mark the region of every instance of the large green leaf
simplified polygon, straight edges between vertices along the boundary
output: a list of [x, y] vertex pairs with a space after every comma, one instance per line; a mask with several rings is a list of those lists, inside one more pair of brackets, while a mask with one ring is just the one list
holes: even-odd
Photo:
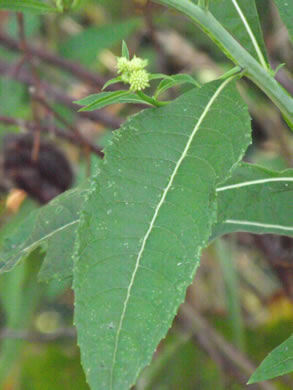
[[266, 59], [266, 51], [265, 47], [257, 10], [255, 0], [228, 0], [212, 0], [209, 7], [210, 11], [239, 42], [251, 54], [255, 57], [256, 55], [256, 51], [248, 32], [247, 28], [243, 22], [235, 5], [239, 8], [246, 21], [248, 27], [252, 33], [264, 56]]
[[293, 334], [288, 339], [272, 351], [264, 360], [251, 377], [248, 384], [259, 382], [274, 378], [281, 375], [287, 374], [293, 371]]
[[3, 243], [0, 249], [0, 272], [10, 271], [18, 262], [24, 259], [35, 249], [40, 246], [46, 250], [46, 256], [40, 272], [40, 276], [41, 280], [46, 280], [54, 278], [59, 279], [63, 279], [72, 275], [72, 259], [71, 259], [77, 226], [79, 221], [79, 212], [82, 206], [85, 189], [82, 187], [67, 192], [59, 196], [47, 205], [38, 210], [31, 213], [18, 227], [14, 234], [11, 234]]
[[271, 233], [293, 236], [293, 209], [292, 205], [293, 193], [293, 169], [289, 169], [281, 172], [271, 171], [261, 167], [250, 164], [242, 163], [236, 170], [231, 178], [222, 186], [217, 189], [218, 197], [218, 221], [213, 230], [213, 238], [228, 233], [239, 231], [243, 231], [260, 234]]
[[131, 33], [135, 31], [140, 24], [140, 19], [133, 19], [123, 22], [110, 24], [99, 27], [90, 27], [75, 35], [64, 43], [61, 47], [61, 54], [65, 57], [79, 62], [85, 65], [91, 65], [96, 60], [98, 55], [103, 49], [110, 48], [128, 37]]
[[39, 0], [0, 0], [0, 9], [4, 9], [13, 11], [22, 12], [27, 12], [37, 14], [42, 14], [55, 12], [59, 12], [57, 8], [50, 6], [49, 4]]
[[77, 243], [74, 268], [75, 318], [83, 365], [92, 390], [126, 390], [134, 383], [140, 370], [150, 362], [155, 348], [170, 326], [179, 305], [184, 299], [186, 288], [191, 282], [198, 264], [201, 250], [207, 243], [216, 214], [215, 186], [225, 180], [233, 166], [237, 164], [250, 142], [250, 121], [248, 113], [235, 88], [227, 80], [223, 83], [216, 81], [198, 89], [193, 89], [165, 107], [145, 110], [130, 118], [114, 136], [111, 145], [105, 149], [105, 156], [92, 183], [82, 216]]
[[292, 43], [293, 41], [293, 4], [292, 0], [274, 0], [275, 3], [278, 8], [281, 18], [286, 26], [288, 30]]

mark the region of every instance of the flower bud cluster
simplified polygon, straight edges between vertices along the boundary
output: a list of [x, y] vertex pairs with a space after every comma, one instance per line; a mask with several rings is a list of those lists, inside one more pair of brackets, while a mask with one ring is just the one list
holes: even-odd
[[130, 85], [130, 90], [134, 92], [143, 90], [149, 86], [149, 73], [144, 69], [148, 65], [148, 61], [135, 56], [130, 60], [125, 57], [117, 57], [117, 71], [121, 76], [123, 82]]

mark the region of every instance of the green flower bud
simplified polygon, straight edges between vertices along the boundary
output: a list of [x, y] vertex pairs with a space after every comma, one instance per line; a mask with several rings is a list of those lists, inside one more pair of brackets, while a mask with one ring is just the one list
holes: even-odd
[[129, 81], [130, 87], [130, 91], [136, 92], [134, 91], [140, 91], [148, 87], [149, 87], [149, 76], [148, 72], [143, 69], [132, 72], [130, 75]]
[[148, 60], [144, 60], [134, 55], [134, 56], [130, 62], [129, 63], [129, 70], [130, 72], [134, 71], [143, 70], [148, 64]]
[[130, 62], [127, 58], [123, 57], [117, 57], [117, 72], [118, 74], [122, 74], [126, 72], [129, 72], [129, 62]]
[[144, 68], [148, 65], [148, 61], [135, 56], [130, 60], [125, 57], [117, 57], [117, 73], [122, 75], [121, 76], [122, 81], [126, 84], [130, 84], [130, 91], [139, 91], [144, 89], [149, 86], [149, 75]]
[[129, 84], [130, 82], [130, 73], [128, 72], [124, 72], [126, 73], [122, 73], [121, 77], [122, 81], [126, 84]]

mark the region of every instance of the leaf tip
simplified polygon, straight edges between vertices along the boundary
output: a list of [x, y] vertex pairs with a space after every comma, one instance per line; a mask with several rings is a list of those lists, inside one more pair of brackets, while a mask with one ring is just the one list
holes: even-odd
[[122, 42], [122, 57], [125, 57], [128, 61], [130, 58], [129, 50], [125, 41], [124, 39]]

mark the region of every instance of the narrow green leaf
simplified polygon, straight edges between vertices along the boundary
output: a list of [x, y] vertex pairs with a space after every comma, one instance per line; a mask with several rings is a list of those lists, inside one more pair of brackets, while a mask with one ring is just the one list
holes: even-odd
[[129, 60], [130, 59], [129, 50], [125, 41], [123, 39], [122, 46], [122, 57], [124, 57]]
[[[95, 110], [100, 109], [109, 105], [122, 102], [120, 100], [120, 99], [130, 94], [131, 93], [127, 90], [119, 90], [121, 91], [107, 92], [103, 92], [99, 94], [96, 95], [96, 99], [85, 107], [81, 108], [79, 111], [91, 111]], [[76, 102], [74, 102], [78, 104], [80, 103]]]
[[130, 118], [114, 136], [111, 145], [107, 147], [97, 175], [92, 181], [91, 188], [83, 213], [76, 250], [74, 271], [75, 309], [75, 321], [78, 331], [78, 341], [87, 378], [92, 390], [128, 390], [143, 367], [148, 364], [158, 343], [165, 335], [181, 302], [198, 266], [201, 249], [206, 245], [216, 215], [215, 186], [226, 178], [234, 164], [238, 163], [250, 141], [250, 120], [246, 109], [233, 84], [227, 85], [227, 80], [223, 83], [218, 81], [190, 91], [168, 105], [164, 107], [145, 110]]
[[88, 106], [96, 102], [97, 101], [99, 101], [99, 99], [104, 97], [106, 96], [110, 96], [108, 95], [114, 92], [102, 92], [100, 93], [89, 95], [83, 98], [76, 101], [74, 101], [74, 103], [82, 106]]
[[274, 0], [275, 3], [279, 11], [280, 15], [281, 18], [287, 28], [292, 42], [293, 42], [293, 4], [292, 0]]
[[0, 0], [0, 9], [4, 9], [19, 12], [27, 12], [37, 14], [54, 13], [59, 11], [57, 8], [53, 7], [48, 4], [41, 1], [35, 0]]
[[287, 124], [290, 130], [291, 129], [293, 132], [293, 122], [284, 114], [282, 114], [283, 118]]
[[18, 227], [3, 244], [0, 249], [0, 272], [10, 271], [15, 265], [26, 258], [35, 249], [40, 246], [46, 250], [46, 256], [40, 272], [41, 281], [53, 278], [59, 279], [63, 279], [72, 275], [72, 261], [71, 259], [77, 226], [79, 222], [79, 213], [82, 203], [84, 194], [86, 190], [82, 187], [66, 192], [56, 198], [47, 205], [31, 213]]
[[107, 81], [104, 85], [102, 89], [102, 90], [106, 89], [109, 85], [115, 84], [121, 82], [122, 82], [122, 77], [120, 76], [118, 77], [117, 77]]
[[150, 74], [149, 79], [150, 80], [162, 79], [166, 79], [170, 77], [170, 76], [160, 73], [155, 73], [157, 74]]
[[293, 236], [293, 209], [292, 205], [293, 191], [293, 169], [289, 169], [281, 172], [271, 171], [261, 167], [250, 164], [242, 163], [236, 170], [228, 181], [217, 189], [218, 199], [218, 221], [214, 228], [213, 234], [213, 238], [223, 234], [239, 231], [243, 231], [260, 234], [269, 233], [284, 235]]
[[239, 42], [253, 57], [256, 57], [256, 51], [250, 36], [236, 8], [234, 2], [239, 7], [259, 47], [266, 61], [267, 61], [266, 51], [261, 28], [258, 14], [255, 2], [255, 0], [237, 0], [233, 1], [219, 0], [210, 1], [209, 10], [223, 25]]
[[160, 82], [160, 83], [157, 88], [155, 93], [155, 97], [157, 97], [163, 92], [170, 88], [180, 84], [187, 83], [192, 84], [197, 87], [201, 87], [201, 85], [191, 76], [187, 74], [178, 74], [170, 76], [169, 76]]
[[78, 111], [91, 111], [95, 110], [100, 109], [109, 105], [114, 104], [120, 103], [120, 104], [124, 103], [143, 104], [147, 105], [149, 103], [135, 94], [128, 91], [122, 90], [124, 91], [107, 92], [103, 92], [98, 94], [94, 94], [87, 97], [78, 101], [73, 102], [80, 105], [86, 105]]
[[248, 384], [251, 384], [267, 380], [283, 375], [287, 374], [293, 371], [293, 334], [288, 339], [272, 351], [264, 360], [259, 367], [258, 367], [249, 380]]

